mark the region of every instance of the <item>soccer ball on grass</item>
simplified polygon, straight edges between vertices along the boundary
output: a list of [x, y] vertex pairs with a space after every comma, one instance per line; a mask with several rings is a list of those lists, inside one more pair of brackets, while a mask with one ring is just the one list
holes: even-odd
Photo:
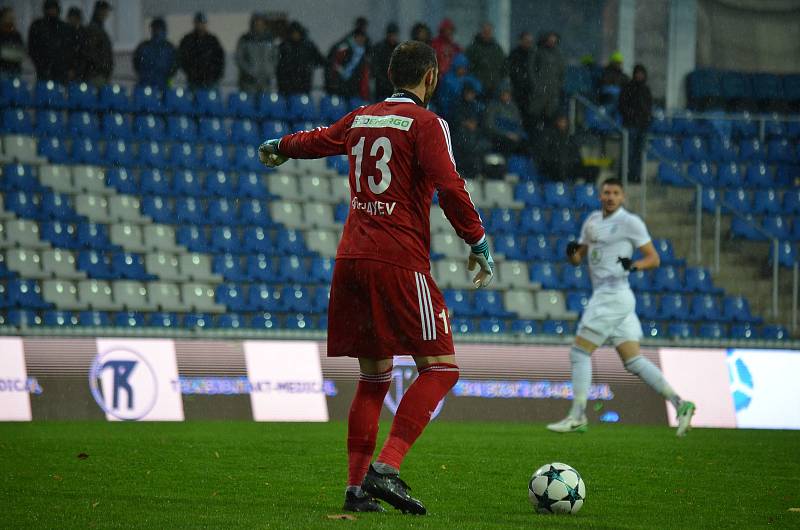
[[582, 506], [586, 495], [585, 485], [579, 473], [572, 467], [563, 463], [555, 462], [541, 467], [534, 473], [529, 482], [529, 498], [535, 510], [539, 513], [574, 514], [578, 512]]

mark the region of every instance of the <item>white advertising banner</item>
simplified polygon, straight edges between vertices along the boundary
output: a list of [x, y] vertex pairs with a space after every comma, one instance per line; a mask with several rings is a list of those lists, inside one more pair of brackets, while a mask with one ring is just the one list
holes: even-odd
[[[31, 421], [30, 392], [38, 389], [38, 384], [30, 382], [27, 376], [22, 339], [13, 337], [9, 338], [0, 337], [0, 421]], [[32, 389], [32, 384], [36, 387]]]
[[800, 353], [795, 351], [731, 349], [727, 353], [727, 365], [730, 377], [730, 390], [736, 413], [737, 426], [741, 428], [776, 429], [800, 429], [800, 386], [797, 381], [800, 376]]
[[171, 383], [178, 380], [178, 370], [174, 342], [167, 339], [113, 339], [97, 338], [97, 354], [92, 363], [89, 375], [90, 388], [97, 403], [104, 411], [108, 420], [165, 421], [182, 421], [184, 417], [181, 390]]
[[296, 341], [245, 341], [243, 345], [249, 381], [252, 386], [250, 394], [253, 417], [255, 421], [318, 421], [323, 422], [329, 419], [319, 355], [319, 347], [317, 342]]

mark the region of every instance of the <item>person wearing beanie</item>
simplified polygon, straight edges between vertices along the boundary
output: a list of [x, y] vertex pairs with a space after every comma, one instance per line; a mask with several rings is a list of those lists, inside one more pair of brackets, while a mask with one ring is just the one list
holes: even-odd
[[626, 85], [630, 79], [623, 71], [624, 58], [621, 52], [617, 51], [610, 56], [609, 61], [602, 73], [600, 84], [600, 102], [604, 104], [617, 104], [622, 87]]
[[43, 4], [43, 17], [38, 19], [31, 24], [28, 35], [28, 52], [34, 64], [38, 80], [51, 80], [66, 84], [69, 80], [69, 71], [74, 59], [70, 56], [72, 31], [67, 23], [60, 19], [60, 2], [56, 0], [46, 0]]
[[462, 52], [462, 48], [454, 41], [454, 36], [456, 29], [455, 25], [452, 20], [448, 18], [444, 18], [440, 23], [438, 36], [430, 43], [436, 53], [438, 64], [440, 79], [444, 77], [450, 70], [453, 59]]
[[481, 83], [483, 87], [483, 95], [486, 100], [496, 96], [496, 87], [506, 76], [506, 57], [504, 51], [494, 37], [492, 24], [485, 22], [481, 24], [480, 30], [475, 36], [473, 41], [467, 49], [466, 54], [471, 66], [471, 72]]
[[392, 22], [387, 25], [386, 29], [385, 38], [374, 46], [371, 51], [371, 72], [374, 80], [375, 92], [375, 100], [382, 100], [392, 95], [394, 91], [392, 84], [388, 77], [387, 73], [391, 56], [395, 48], [399, 43], [399, 28], [396, 23]]
[[278, 60], [278, 45], [274, 36], [269, 30], [267, 16], [263, 13], [254, 13], [251, 17], [249, 31], [241, 36], [237, 44], [235, 58], [239, 71], [239, 89], [244, 92], [252, 93], [271, 92]]
[[640, 182], [641, 176], [642, 154], [646, 137], [652, 118], [652, 94], [647, 82], [647, 70], [643, 65], [637, 64], [633, 71], [633, 79], [622, 88], [619, 99], [619, 110], [622, 117], [623, 126], [629, 130], [629, 180], [633, 182]]
[[314, 42], [309, 39], [305, 28], [298, 21], [293, 21], [288, 25], [287, 38], [279, 45], [279, 56], [276, 74], [279, 92], [284, 95], [301, 94], [310, 94], [313, 74], [315, 69], [326, 65], [325, 59]]
[[190, 89], [206, 89], [215, 87], [223, 76], [225, 65], [225, 56], [224, 51], [217, 37], [208, 31], [208, 20], [204, 12], [197, 12], [194, 17], [194, 30], [183, 37], [178, 47], [178, 61], [180, 68], [185, 72]]
[[177, 52], [175, 46], [167, 40], [167, 25], [163, 18], [155, 18], [150, 22], [151, 38], [140, 43], [134, 52], [133, 65], [138, 77], [138, 83], [143, 86], [149, 86], [161, 89], [166, 88], [170, 79], [177, 71]]

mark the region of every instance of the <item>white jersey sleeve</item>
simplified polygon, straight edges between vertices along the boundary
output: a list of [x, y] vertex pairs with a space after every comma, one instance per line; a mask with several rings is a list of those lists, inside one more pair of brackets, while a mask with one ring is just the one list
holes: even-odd
[[630, 238], [635, 248], [638, 249], [652, 240], [645, 224], [639, 216], [632, 214], [629, 217], [629, 221], [627, 229]]

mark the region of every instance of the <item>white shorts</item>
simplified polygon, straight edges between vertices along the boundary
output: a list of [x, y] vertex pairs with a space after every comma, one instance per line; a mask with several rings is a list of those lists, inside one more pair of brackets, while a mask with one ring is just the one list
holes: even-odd
[[621, 289], [619, 290], [602, 290], [594, 292], [586, 307], [578, 326], [577, 335], [597, 346], [601, 346], [609, 340], [615, 347], [623, 343], [631, 341], [639, 342], [643, 336], [641, 324], [635, 312], [635, 298], [633, 292], [629, 289]]

